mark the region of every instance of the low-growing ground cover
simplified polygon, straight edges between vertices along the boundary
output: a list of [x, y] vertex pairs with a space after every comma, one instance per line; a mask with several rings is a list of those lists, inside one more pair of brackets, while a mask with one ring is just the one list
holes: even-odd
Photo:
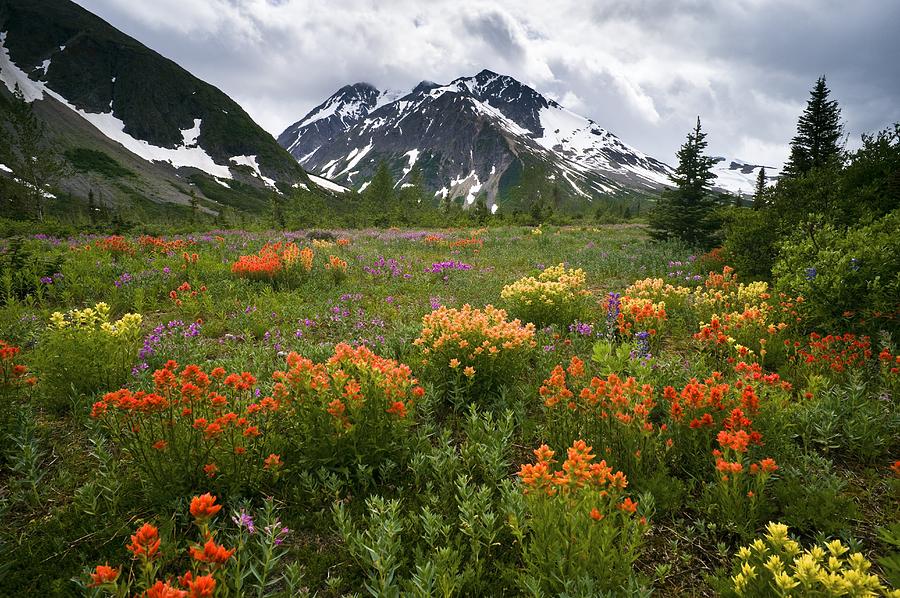
[[2, 250], [22, 266], [5, 272], [0, 320], [0, 484], [5, 526], [0, 531], [0, 595], [287, 596], [742, 595], [886, 595], [900, 584], [900, 359], [896, 339], [846, 330], [814, 330], [804, 319], [806, 297], [780, 295], [765, 283], [740, 280], [729, 267], [672, 242], [650, 244], [642, 226], [407, 231], [403, 230], [270, 233], [218, 231], [175, 238], [90, 236], [7, 240]]

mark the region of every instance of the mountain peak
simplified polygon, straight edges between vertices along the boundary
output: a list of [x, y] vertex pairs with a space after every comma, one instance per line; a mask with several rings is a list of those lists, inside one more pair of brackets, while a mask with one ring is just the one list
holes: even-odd
[[485, 194], [490, 207], [522, 198], [509, 190], [525, 179], [527, 169], [537, 168], [546, 181], [577, 203], [589, 201], [594, 197], [627, 189], [655, 191], [669, 184], [670, 167], [629, 146], [588, 119], [572, 113], [511, 76], [484, 69], [474, 75], [460, 77], [444, 85], [422, 80], [411, 92], [371, 91], [373, 98], [353, 111], [326, 103], [317, 110], [323, 111], [287, 130], [278, 140], [307, 168], [330, 179], [362, 189], [372, 177], [380, 161], [386, 162], [401, 186], [415, 167], [424, 172], [428, 191], [446, 198], [462, 197], [466, 206], [474, 203], [477, 194]]
[[431, 90], [440, 87], [440, 85], [432, 81], [428, 80], [422, 80], [413, 88], [412, 93], [415, 94], [422, 93], [426, 93]]

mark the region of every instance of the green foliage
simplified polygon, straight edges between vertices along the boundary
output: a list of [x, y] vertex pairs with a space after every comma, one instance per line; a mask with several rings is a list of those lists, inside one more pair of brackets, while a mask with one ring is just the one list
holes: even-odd
[[836, 100], [829, 99], [830, 91], [823, 76], [817, 80], [804, 111], [798, 120], [797, 133], [791, 142], [791, 153], [784, 169], [785, 176], [791, 177], [804, 174], [815, 168], [829, 167], [842, 160], [842, 149], [839, 144], [843, 133], [843, 127], [841, 123], [841, 112]]
[[714, 163], [713, 159], [703, 153], [707, 145], [705, 133], [701, 131], [699, 116], [695, 129], [691, 132], [677, 154], [679, 164], [672, 178], [676, 185], [675, 189], [664, 192], [650, 216], [651, 235], [657, 239], [677, 238], [692, 246], [711, 248], [715, 242], [715, 235], [718, 225], [715, 215], [716, 202], [711, 193], [711, 184], [715, 177], [711, 170]]
[[781, 462], [777, 478], [771, 489], [772, 504], [778, 506], [777, 519], [784, 522], [804, 534], [811, 535], [818, 533], [830, 536], [847, 531], [850, 519], [856, 515], [856, 505], [846, 493], [847, 483], [835, 471], [831, 461], [815, 453], [801, 453], [791, 460]]
[[135, 176], [133, 172], [123, 166], [117, 161], [106, 153], [102, 151], [82, 147], [70, 148], [63, 153], [65, 157], [77, 172], [94, 172], [110, 178], [129, 177]]
[[750, 210], [734, 208], [723, 212], [725, 239], [722, 247], [727, 262], [743, 277], [749, 279], [769, 279], [777, 255], [778, 249], [777, 245], [781, 240], [778, 227], [772, 222], [774, 214], [767, 210]]
[[802, 404], [795, 416], [797, 433], [802, 444], [808, 451], [815, 450], [826, 456], [863, 463], [875, 463], [896, 451], [900, 444], [900, 403], [898, 397], [880, 396], [875, 394], [863, 384], [856, 382], [826, 388]]
[[434, 447], [413, 457], [409, 464], [412, 485], [406, 503], [377, 496], [368, 498], [364, 515], [354, 518], [342, 503], [335, 505], [335, 523], [353, 559], [364, 574], [366, 588], [373, 596], [435, 596], [482, 595], [510, 590], [517, 545], [506, 520], [515, 516], [518, 490], [504, 475], [508, 468], [512, 419], [508, 414], [496, 421], [491, 415], [481, 415], [472, 410], [463, 424], [467, 439], [458, 448], [452, 447], [448, 433], [441, 433]]
[[900, 224], [900, 210], [896, 210], [872, 223], [844, 230], [830, 224], [823, 225], [814, 237], [797, 235], [782, 245], [773, 273], [777, 280], [775, 289], [793, 296], [802, 295], [806, 301], [800, 306], [802, 314], [810, 324], [825, 330], [842, 330], [847, 322], [862, 319], [870, 326], [883, 326], [897, 330], [900, 290]]

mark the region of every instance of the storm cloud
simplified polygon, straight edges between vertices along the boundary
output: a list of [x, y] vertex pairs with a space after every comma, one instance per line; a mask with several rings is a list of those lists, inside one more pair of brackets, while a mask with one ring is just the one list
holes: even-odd
[[900, 119], [900, 39], [895, 30], [900, 20], [900, 3], [887, 0], [735, 0], [618, 0], [587, 2], [572, 0], [435, 0], [429, 1], [325, 0], [76, 0], [79, 4], [232, 96], [265, 128], [275, 136], [344, 84], [365, 80], [380, 88], [410, 89], [421, 80], [444, 82], [488, 68], [517, 78], [573, 110], [591, 118], [641, 150], [670, 163], [697, 115], [702, 117], [712, 153], [778, 167], [787, 158], [787, 146], [814, 80], [824, 74], [843, 111], [850, 147], [857, 145], [860, 133], [878, 130]]

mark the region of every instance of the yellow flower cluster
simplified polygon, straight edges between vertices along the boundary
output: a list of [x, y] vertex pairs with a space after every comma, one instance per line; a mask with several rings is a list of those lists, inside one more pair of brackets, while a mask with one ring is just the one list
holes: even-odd
[[313, 250], [307, 246], [301, 249], [295, 244], [291, 242], [285, 250], [283, 254], [283, 258], [287, 267], [290, 268], [295, 265], [299, 265], [300, 269], [306, 273], [308, 273], [312, 270], [314, 254]]
[[567, 324], [576, 318], [583, 305], [584, 299], [591, 293], [585, 288], [586, 276], [582, 269], [568, 269], [562, 264], [544, 269], [537, 277], [524, 277], [511, 284], [504, 287], [501, 292], [501, 298], [508, 303], [513, 311], [522, 318], [540, 325], [554, 323]]
[[65, 314], [61, 312], [54, 312], [50, 318], [50, 328], [59, 330], [66, 329], [77, 331], [91, 331], [99, 329], [113, 337], [122, 338], [130, 338], [135, 337], [139, 334], [142, 321], [142, 315], [135, 313], [127, 313], [120, 319], [111, 323], [109, 318], [110, 308], [107, 303], [97, 303], [93, 308], [89, 307], [81, 310], [72, 310]]
[[636, 298], [649, 299], [654, 303], [661, 303], [670, 302], [674, 299], [687, 297], [692, 291], [687, 287], [677, 286], [667, 283], [662, 278], [648, 278], [636, 281], [625, 290], [624, 295], [631, 298]]
[[326, 249], [334, 246], [334, 242], [322, 239], [313, 239], [312, 244], [315, 248], [320, 249]]
[[773, 588], [781, 596], [885, 596], [893, 598], [900, 598], [900, 590], [888, 591], [876, 575], [869, 573], [872, 564], [859, 552], [847, 555], [850, 549], [838, 540], [804, 550], [799, 543], [789, 537], [787, 525], [772, 522], [767, 525], [767, 535], [738, 550], [738, 572], [731, 578], [735, 592], [742, 596], [773, 596]]
[[421, 349], [423, 356], [422, 365], [432, 366], [453, 378], [459, 371], [470, 380], [479, 372], [486, 377], [497, 375], [536, 346], [534, 324], [523, 325], [519, 320], [508, 320], [506, 311], [489, 305], [480, 310], [467, 304], [460, 309], [441, 307], [423, 317], [423, 327], [420, 335], [413, 343]]

